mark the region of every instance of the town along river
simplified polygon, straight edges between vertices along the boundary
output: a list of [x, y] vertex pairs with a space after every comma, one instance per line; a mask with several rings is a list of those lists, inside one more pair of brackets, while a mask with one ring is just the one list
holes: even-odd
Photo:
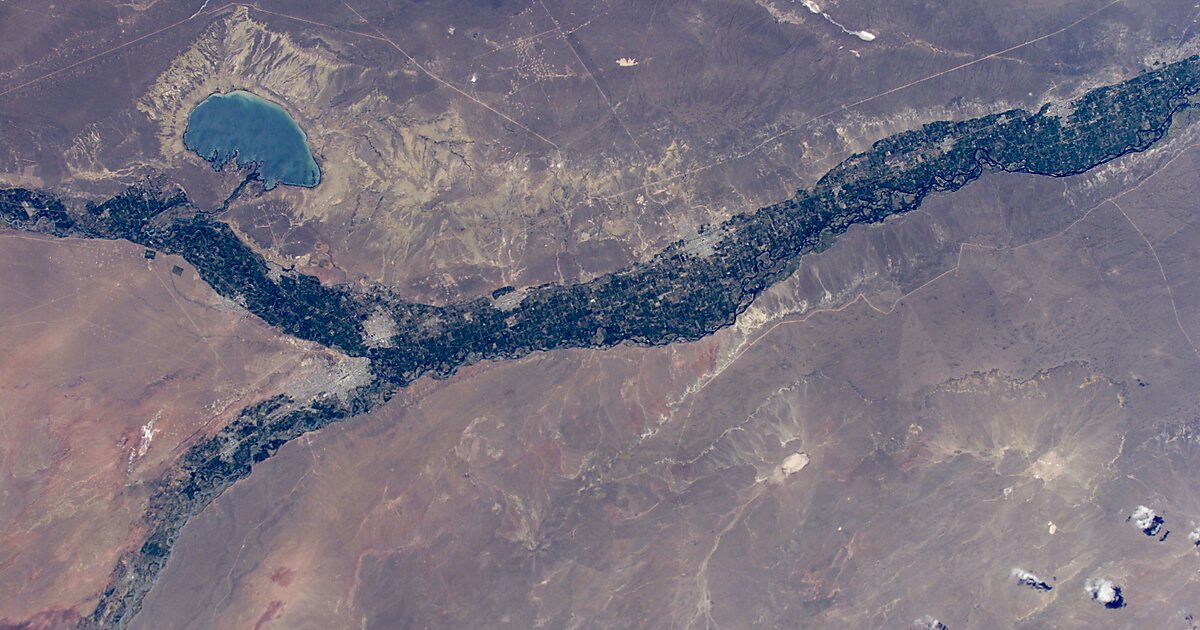
[[305, 133], [282, 107], [248, 92], [239, 90], [225, 94], [213, 93], [191, 112], [184, 135], [185, 146], [213, 164], [219, 170], [233, 160], [239, 168], [252, 167], [268, 190], [279, 184], [312, 187], [320, 182], [320, 170], [308, 146]]

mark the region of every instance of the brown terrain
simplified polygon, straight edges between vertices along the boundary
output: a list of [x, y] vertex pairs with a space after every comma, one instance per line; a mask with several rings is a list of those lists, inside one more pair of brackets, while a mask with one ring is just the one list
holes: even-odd
[[54, 19], [11, 8], [5, 25], [25, 39], [43, 36], [21, 50], [55, 50], [33, 64], [16, 55], [0, 62], [8, 140], [0, 164], [12, 180], [100, 192], [147, 172], [167, 172], [201, 203], [216, 205], [241, 178], [234, 172], [219, 178], [181, 142], [190, 109], [214, 90], [248, 89], [283, 104], [306, 131], [323, 172], [322, 184], [313, 190], [290, 189], [241, 200], [227, 218], [279, 260], [332, 279], [382, 282], [419, 301], [444, 301], [504, 286], [584, 279], [619, 267], [707, 224], [788, 196], [870, 141], [929, 121], [963, 117], [1070, 96], [1091, 85], [1119, 80], [1155, 61], [1182, 56], [1192, 7], [1090, 2], [1030, 2], [1001, 9], [989, 3], [842, 3], [828, 7], [842, 22], [876, 29], [872, 43], [845, 34], [796, 3], [771, 0], [720, 3], [386, 4], [212, 3], [201, 12], [172, 2], [110, 10], [126, 32], [66, 30], [65, 24], [101, 19], [57, 7]]
[[[1174, 315], [1197, 311], [1200, 291], [1187, 268], [1200, 262], [1193, 246], [1200, 220], [1182, 208], [1196, 181], [1163, 200], [1157, 186], [1195, 171], [1197, 150], [1177, 142], [1130, 165], [1118, 165], [1070, 184], [1019, 176], [997, 177], [886, 226], [857, 230], [831, 251], [815, 257], [732, 328], [702, 342], [664, 348], [558, 352], [466, 371], [448, 382], [422, 385], [389, 406], [290, 445], [194, 520], [149, 599], [136, 627], [904, 627], [929, 615], [952, 627], [1186, 627], [1197, 612], [1200, 556], [1184, 536], [1200, 523], [1196, 404], [1199, 320]], [[1085, 582], [1103, 576], [1122, 585], [1128, 606], [1114, 611], [1088, 600]], [[1125, 519], [1141, 503], [1165, 515], [1168, 541], [1147, 537]], [[1043, 594], [1018, 586], [1010, 574], [1017, 566], [1043, 577], [1055, 588]]]
[[0, 624], [70, 618], [94, 603], [121, 551], [139, 543], [139, 523], [151, 485], [185, 445], [220, 428], [244, 406], [275, 394], [328, 388], [338, 358], [318, 347], [286, 338], [213, 293], [181, 260], [167, 256], [145, 261], [141, 249], [127, 243], [49, 240], [5, 233], [0, 236], [0, 318], [3, 322], [0, 352], [0, 497]]
[[[566, 628], [935, 627], [1193, 627], [1200, 612], [1200, 555], [1187, 536], [1200, 522], [1200, 351], [1199, 216], [1200, 127], [1186, 120], [1157, 148], [1067, 180], [996, 174], [883, 225], [855, 228], [710, 339], [664, 347], [558, 351], [468, 368], [446, 381], [422, 380], [379, 409], [291, 442], [190, 521], [133, 625], [139, 628]], [[150, 175], [181, 184], [199, 205], [217, 207], [245, 174], [215, 171], [181, 145], [189, 110], [211, 92], [245, 88], [284, 105], [305, 131], [324, 175], [316, 189], [252, 187], [222, 216], [267, 257], [330, 281], [387, 286], [411, 300], [443, 303], [510, 285], [581, 281], [640, 259], [705, 225], [783, 198], [876, 139], [926, 123], [1057, 101], [1195, 51], [1196, 9], [1189, 2], [840, 0], [820, 3], [828, 21], [797, 2], [341, 2], [39, 3], [0, 1], [0, 182], [97, 199]], [[184, 262], [124, 243], [54, 241], [0, 233], [0, 627], [68, 627], [92, 609], [119, 554], [142, 543], [141, 513], [153, 483], [191, 441], [218, 429], [246, 405], [283, 392], [301, 398], [343, 387], [357, 368], [335, 354], [281, 335], [205, 286]], [[1086, 584], [1103, 577], [1122, 587], [1127, 606], [1113, 611], [1089, 599]], [[1171, 535], [1160, 543], [1126, 520], [1140, 504], [1156, 510]], [[1054, 587], [1044, 593], [1016, 584], [1017, 567]]]

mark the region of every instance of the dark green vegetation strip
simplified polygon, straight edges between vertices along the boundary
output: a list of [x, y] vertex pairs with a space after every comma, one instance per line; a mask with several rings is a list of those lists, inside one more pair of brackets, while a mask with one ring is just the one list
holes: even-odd
[[[145, 518], [149, 533], [143, 547], [123, 555], [93, 615], [82, 622], [82, 627], [122, 627], [138, 610], [184, 524], [224, 490], [289, 440], [387, 401], [395, 390], [425, 374], [444, 377], [464, 365], [490, 358], [515, 358], [540, 350], [585, 347], [605, 348], [624, 342], [652, 345], [698, 339], [728, 325], [767, 287], [794, 272], [802, 253], [819, 248], [854, 224], [876, 222], [917, 208], [929, 193], [955, 191], [991, 170], [1061, 177], [1081, 173], [1120, 156], [1147, 149], [1166, 134], [1173, 118], [1200, 88], [1200, 61], [1193, 57], [1087, 93], [1064, 116], [1015, 110], [959, 122], [936, 122], [880, 141], [831, 170], [810, 191], [700, 232], [709, 245], [675, 243], [649, 261], [583, 284], [529, 288], [517, 306], [502, 310], [488, 297], [443, 307], [404, 302], [382, 290], [367, 292], [324, 286], [312, 277], [271, 267], [225, 224], [192, 207], [182, 193], [164, 195], [154, 186], [139, 186], [103, 203], [72, 211], [50, 194], [22, 189], [0, 190], [0, 221], [14, 228], [63, 236], [126, 240], [186, 258], [217, 292], [244, 305], [249, 311], [288, 334], [370, 360], [374, 381], [343, 399], [331, 397], [306, 404], [278, 397], [252, 406], [216, 436], [193, 446], [157, 485]], [[380, 310], [391, 315], [398, 327], [391, 347], [368, 347], [361, 322]]]

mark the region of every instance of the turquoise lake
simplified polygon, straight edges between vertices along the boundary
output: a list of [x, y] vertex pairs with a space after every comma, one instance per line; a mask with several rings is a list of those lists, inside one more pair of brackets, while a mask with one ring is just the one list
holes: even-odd
[[308, 146], [305, 133], [282, 107], [246, 91], [237, 90], [226, 94], [214, 93], [198, 105], [190, 114], [184, 136], [185, 146], [220, 169], [233, 160], [239, 168], [254, 165], [257, 174], [268, 190], [279, 184], [314, 188], [320, 181], [320, 170]]

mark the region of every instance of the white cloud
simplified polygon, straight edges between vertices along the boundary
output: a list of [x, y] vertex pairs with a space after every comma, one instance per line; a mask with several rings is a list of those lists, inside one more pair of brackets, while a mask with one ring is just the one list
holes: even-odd
[[1044, 591], [1051, 590], [1051, 586], [1035, 574], [1026, 570], [1019, 568], [1012, 568], [1011, 576], [1015, 578], [1019, 584], [1023, 585], [1035, 590]]
[[1089, 579], [1085, 585], [1085, 590], [1088, 592], [1092, 599], [1110, 608], [1120, 608], [1123, 604], [1123, 598], [1120, 588], [1116, 586], [1112, 580], [1105, 578], [1098, 579]]
[[1149, 536], [1157, 535], [1164, 520], [1156, 514], [1155, 511], [1144, 505], [1140, 505], [1131, 513], [1130, 518], [1136, 526]]

